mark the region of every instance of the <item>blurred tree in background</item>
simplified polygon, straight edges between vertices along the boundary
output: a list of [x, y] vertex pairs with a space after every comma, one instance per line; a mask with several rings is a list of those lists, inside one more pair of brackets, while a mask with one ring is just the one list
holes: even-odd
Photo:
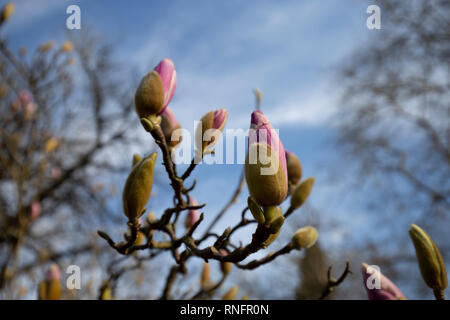
[[363, 189], [371, 196], [363, 198], [370, 212], [376, 216], [378, 223], [367, 230], [373, 236], [371, 240], [354, 244], [349, 251], [360, 252], [359, 263], [353, 264], [356, 270], [364, 258], [370, 264], [377, 264], [401, 283], [418, 287], [418, 297], [426, 297], [430, 290], [425, 290], [421, 281], [410, 281], [418, 276], [415, 260], [406, 230], [409, 224], [418, 223], [427, 228], [440, 248], [445, 260], [449, 261], [448, 235], [450, 199], [450, 34], [450, 2], [441, 0], [381, 1], [382, 28], [375, 37], [371, 38], [368, 46], [360, 46], [340, 67], [337, 81], [343, 92], [340, 113], [336, 120], [339, 131], [338, 145], [342, 148], [346, 165], [339, 163], [341, 173], [355, 182], [355, 190]]
[[49, 261], [58, 262], [66, 257], [72, 259], [78, 255], [90, 255], [84, 260], [76, 258], [79, 265], [82, 261], [91, 266], [103, 256], [91, 226], [101, 220], [113, 221], [115, 212], [110, 210], [106, 204], [107, 199], [117, 194], [114, 184], [114, 175], [129, 171], [129, 167], [123, 168], [114, 155], [117, 151], [137, 144], [137, 138], [131, 136], [129, 130], [131, 124], [137, 122], [134, 116], [131, 92], [132, 81], [124, 82], [126, 74], [114, 60], [110, 47], [94, 36], [85, 36], [60, 44], [53, 42], [44, 43], [35, 50], [23, 47], [18, 53], [12, 52], [3, 35], [0, 39], [0, 168], [0, 295], [5, 298], [16, 298], [26, 295], [28, 288], [33, 290], [31, 296], [35, 296], [35, 275], [39, 281]]

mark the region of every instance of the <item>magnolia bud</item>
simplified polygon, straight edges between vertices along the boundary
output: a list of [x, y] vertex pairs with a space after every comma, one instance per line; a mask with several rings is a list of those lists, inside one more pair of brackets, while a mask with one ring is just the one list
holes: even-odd
[[134, 154], [133, 157], [132, 163], [132, 167], [133, 167], [142, 160], [141, 156], [137, 154]]
[[40, 215], [42, 211], [42, 209], [41, 205], [39, 201], [33, 201], [31, 205], [30, 214], [30, 219], [33, 220], [37, 219]]
[[101, 295], [100, 300], [113, 300], [112, 291], [110, 287], [106, 287], [102, 292]]
[[38, 300], [46, 300], [47, 294], [47, 288], [46, 283], [45, 281], [41, 281], [39, 284], [38, 289]]
[[54, 279], [47, 282], [47, 295], [46, 300], [59, 300], [61, 297], [61, 288], [60, 281], [56, 279]]
[[210, 276], [210, 267], [209, 263], [205, 262], [203, 266], [203, 267], [201, 275], [200, 283], [202, 287], [206, 287], [208, 285]]
[[236, 286], [234, 286], [222, 296], [222, 300], [233, 300], [236, 296], [238, 292], [238, 287]]
[[47, 272], [45, 281], [43, 281], [39, 284], [38, 291], [38, 298], [41, 300], [59, 300], [61, 296], [60, 276], [60, 272], [59, 267], [55, 264], [51, 264]]
[[228, 117], [228, 113], [226, 109], [220, 109], [215, 111], [211, 111], [205, 114], [201, 119], [196, 129], [195, 136], [201, 135], [201, 145], [198, 145], [199, 141], [196, 137], [196, 145], [197, 150], [204, 152], [206, 148], [211, 149], [218, 141], [215, 135], [221, 134], [226, 123]]
[[167, 143], [169, 147], [174, 147], [180, 143], [181, 141], [181, 137], [178, 139], [172, 139], [172, 135], [174, 131], [180, 128], [180, 125], [176, 118], [175, 114], [172, 110], [171, 108], [167, 107], [161, 114], [161, 128], [165, 137]]
[[251, 121], [251, 132], [249, 136], [249, 151], [247, 155], [245, 166], [245, 176], [251, 197], [261, 206], [278, 206], [286, 198], [288, 185], [285, 152], [282, 144], [277, 134], [273, 129], [269, 121], [261, 111], [253, 111]]
[[137, 113], [140, 118], [145, 118], [151, 115], [155, 115], [159, 113], [163, 107], [164, 103], [164, 88], [159, 74], [155, 71], [151, 71], [143, 77], [138, 88], [137, 89], [135, 95], [135, 108]]
[[158, 154], [154, 153], [143, 159], [134, 166], [126, 181], [123, 193], [123, 207], [125, 215], [128, 217], [129, 221], [134, 221], [140, 217], [144, 212], [146, 203], [147, 203], [151, 193], [153, 183], [154, 165]]
[[294, 248], [298, 250], [302, 249], [303, 248], [309, 248], [313, 246], [316, 242], [318, 237], [318, 233], [316, 229], [314, 227], [310, 226], [306, 226], [297, 230], [293, 236], [291, 242]]
[[260, 207], [256, 202], [255, 200], [250, 197], [248, 197], [248, 207], [254, 218], [259, 224], [263, 224], [265, 223], [265, 219], [264, 214]]
[[301, 179], [302, 173], [302, 167], [300, 162], [297, 156], [293, 153], [289, 151], [286, 151], [286, 161], [287, 165], [288, 179], [289, 191], [293, 191], [292, 190], [298, 183]]
[[[385, 276], [378, 270], [371, 267], [364, 262], [362, 265], [362, 272], [364, 285], [367, 291], [369, 300], [405, 300], [406, 298], [398, 287]], [[374, 281], [379, 281], [379, 287], [375, 287], [375, 283], [372, 283], [372, 277]]]
[[65, 52], [69, 52], [73, 50], [73, 44], [69, 41], [67, 41], [63, 43], [61, 47], [61, 50]]
[[412, 224], [409, 233], [415, 248], [417, 259], [422, 276], [427, 286], [437, 291], [442, 291], [446, 289], [447, 285], [447, 279], [446, 268], [441, 255], [438, 249], [432, 239], [426, 232], [416, 225]]
[[[191, 228], [198, 220], [198, 209], [191, 209], [192, 210], [189, 210], [187, 216], [186, 214], [185, 226], [187, 230]], [[198, 205], [198, 202], [193, 197], [189, 197], [189, 204], [190, 206], [194, 206]]]
[[148, 223], [152, 223], [157, 220], [156, 219], [154, 212], [153, 214], [153, 212], [149, 212], [149, 214], [147, 216], [147, 221]]
[[311, 177], [302, 182], [302, 183], [295, 188], [291, 197], [291, 204], [290, 204], [293, 209], [297, 209], [301, 207], [304, 204], [310, 193], [314, 184], [315, 178]]
[[154, 70], [159, 74], [163, 85], [164, 95], [164, 102], [163, 107], [159, 113], [160, 115], [164, 112], [172, 98], [175, 92], [177, 84], [177, 80], [176, 73], [173, 61], [167, 58], [165, 58], [156, 66]]
[[44, 53], [45, 52], [49, 51], [53, 48], [54, 44], [53, 41], [49, 41], [49, 42], [44, 43], [39, 46], [39, 50]]
[[0, 18], [0, 24], [1, 24], [10, 18], [14, 12], [15, 8], [15, 7], [14, 3], [10, 3], [12, 2], [8, 3], [3, 7]]
[[[232, 267], [232, 263], [230, 262], [221, 262], [220, 265], [221, 270], [224, 275], [228, 275], [231, 271]], [[218, 252], [223, 256], [227, 256], [228, 252], [223, 249], [222, 249]]]

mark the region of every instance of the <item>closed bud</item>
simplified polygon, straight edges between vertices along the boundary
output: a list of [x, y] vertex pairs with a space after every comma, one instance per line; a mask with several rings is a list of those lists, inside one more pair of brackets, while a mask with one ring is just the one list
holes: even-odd
[[406, 300], [406, 298], [400, 289], [377, 269], [368, 265], [364, 262], [362, 265], [362, 270], [363, 282], [367, 292], [369, 300]]
[[45, 280], [40, 283], [38, 289], [38, 300], [59, 300], [61, 296], [60, 273], [59, 267], [55, 264], [51, 264], [47, 272]]
[[45, 281], [41, 281], [39, 284], [38, 289], [38, 300], [46, 300], [47, 292], [46, 294], [47, 288], [46, 283]]
[[261, 111], [253, 111], [251, 119], [251, 130], [249, 136], [249, 151], [247, 155], [245, 166], [245, 177], [251, 197], [261, 206], [278, 206], [286, 198], [288, 185], [285, 153], [284, 148], [276, 132], [272, 127], [269, 121]]
[[203, 288], [204, 288], [208, 285], [210, 277], [210, 267], [209, 263], [205, 262], [203, 265], [203, 267], [201, 275], [200, 283]]
[[165, 137], [167, 143], [169, 147], [174, 147], [180, 143], [181, 141], [181, 137], [173, 137], [173, 140], [171, 135], [175, 132], [174, 131], [180, 128], [180, 125], [176, 118], [175, 114], [171, 108], [167, 107], [161, 114], [161, 128]]
[[297, 156], [293, 153], [289, 151], [286, 151], [286, 158], [288, 177], [289, 193], [293, 191], [293, 187], [294, 189], [301, 179], [302, 173], [302, 167], [300, 162]]
[[177, 80], [176, 73], [173, 61], [171, 59], [165, 58], [156, 66], [154, 70], [159, 74], [163, 85], [164, 95], [164, 102], [163, 107], [160, 111], [159, 114], [163, 113], [167, 107], [173, 96], [175, 92], [177, 84]]
[[447, 277], [445, 264], [439, 251], [432, 239], [426, 232], [416, 225], [413, 224], [409, 230], [409, 234], [414, 245], [419, 266], [422, 276], [427, 286], [436, 291], [442, 291], [446, 289], [447, 285]]
[[37, 219], [40, 215], [42, 211], [42, 209], [41, 205], [39, 201], [33, 201], [31, 205], [30, 212], [30, 219], [33, 220]]
[[233, 300], [236, 296], [238, 292], [238, 287], [236, 286], [234, 286], [222, 296], [222, 300]]
[[126, 181], [123, 193], [123, 207], [125, 215], [128, 217], [129, 221], [134, 221], [142, 215], [151, 193], [153, 183], [154, 169], [157, 154], [154, 153], [143, 159], [134, 166]]
[[[226, 109], [220, 109], [215, 111], [211, 111], [205, 114], [201, 119], [196, 129], [196, 144], [196, 148], [203, 153], [208, 147], [209, 151], [215, 145], [216, 145], [226, 123], [228, 117], [228, 113]], [[201, 135], [200, 140], [197, 137]], [[201, 143], [199, 146], [199, 141]]]
[[14, 3], [10, 3], [12, 2], [8, 3], [3, 7], [0, 18], [0, 24], [1, 24], [10, 18], [14, 12], [15, 8], [15, 7]]
[[316, 242], [318, 237], [318, 233], [316, 229], [314, 227], [310, 226], [306, 226], [297, 230], [293, 236], [291, 242], [292, 244], [295, 249], [299, 250], [303, 248], [309, 248], [313, 246]]
[[295, 188], [291, 197], [291, 202], [290, 204], [293, 209], [297, 209], [301, 207], [304, 204], [308, 197], [311, 192], [315, 179], [311, 177], [302, 182], [302, 183]]
[[265, 219], [264, 214], [262, 210], [255, 200], [250, 197], [248, 197], [248, 207], [254, 218], [259, 224], [263, 224], [265, 223]]
[[73, 50], [73, 46], [72, 42], [68, 41], [67, 41], [63, 43], [61, 47], [61, 51], [65, 52], [69, 52]]
[[132, 167], [133, 167], [142, 160], [141, 156], [137, 154], [134, 154], [133, 157], [132, 163]]
[[53, 279], [48, 282], [47, 283], [47, 295], [46, 300], [59, 300], [61, 297], [61, 288], [60, 281], [56, 279]]
[[[188, 231], [198, 220], [198, 209], [191, 209], [188, 211], [188, 215], [187, 213], [185, 223], [185, 227]], [[199, 204], [198, 203], [195, 198], [191, 197], [189, 197], [189, 205], [192, 206], [196, 206]]]
[[[232, 267], [232, 263], [230, 262], [221, 262], [220, 265], [221, 270], [224, 275], [228, 275], [231, 271]], [[223, 256], [226, 256], [228, 254], [226, 250], [222, 249], [218, 252]]]
[[49, 138], [45, 144], [45, 151], [48, 153], [50, 153], [54, 151], [58, 148], [60, 144], [59, 139], [55, 138], [56, 137], [51, 137], [50, 140]]
[[160, 75], [155, 71], [151, 71], [143, 77], [138, 88], [137, 89], [135, 95], [135, 109], [137, 113], [140, 118], [146, 118], [152, 115], [156, 115], [160, 112], [163, 107], [164, 103], [164, 91], [163, 84], [161, 80]]
[[52, 49], [54, 45], [53, 41], [49, 41], [49, 42], [44, 43], [39, 46], [39, 51], [43, 52], [41, 53], [47, 52], [51, 50], [52, 50]]
[[112, 291], [110, 287], [106, 287], [102, 292], [101, 295], [100, 300], [113, 300], [113, 298]]
[[147, 222], [150, 223], [154, 223], [152, 222], [156, 221], [156, 218], [154, 213], [152, 212], [150, 212], [147, 216]]

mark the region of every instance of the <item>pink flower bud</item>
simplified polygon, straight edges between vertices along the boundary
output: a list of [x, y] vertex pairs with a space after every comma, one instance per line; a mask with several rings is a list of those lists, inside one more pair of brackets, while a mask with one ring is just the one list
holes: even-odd
[[50, 174], [51, 174], [52, 179], [57, 180], [61, 177], [62, 173], [60, 168], [58, 167], [56, 167], [52, 169]]
[[201, 131], [202, 145], [200, 146], [197, 145], [197, 149], [203, 151], [207, 148], [212, 148], [217, 142], [214, 135], [209, 137], [207, 132], [206, 137], [205, 134], [208, 130], [213, 129], [222, 132], [228, 118], [228, 114], [227, 110], [222, 108], [218, 110], [209, 112], [204, 115], [201, 120], [196, 130], [200, 133]]
[[59, 281], [61, 277], [59, 266], [54, 263], [52, 263], [49, 268], [46, 275], [46, 280], [49, 281], [53, 280], [57, 280]]
[[[369, 300], [398, 300], [407, 299], [397, 286], [393, 283], [386, 277], [373, 267], [371, 271], [368, 264], [364, 263], [362, 265], [362, 273], [364, 285], [367, 291]], [[377, 281], [376, 277], [379, 277], [379, 288], [376, 288]], [[368, 288], [368, 282], [375, 287], [372, 288]], [[369, 277], [374, 277], [374, 281], [372, 283]]]
[[[186, 218], [185, 225], [186, 229], [188, 229], [192, 227], [198, 220], [198, 209], [193, 209], [189, 210], [187, 215]], [[194, 206], [198, 205], [198, 203], [195, 198], [191, 197], [189, 197], [189, 204], [190, 206]]]
[[42, 210], [41, 205], [39, 201], [33, 201], [31, 205], [30, 214], [30, 219], [33, 220], [39, 217], [41, 213]]
[[181, 141], [181, 136], [179, 140], [176, 139], [172, 140], [172, 134], [175, 130], [180, 128], [180, 125], [176, 118], [175, 114], [171, 108], [169, 107], [168, 107], [162, 112], [161, 117], [162, 117], [161, 124], [161, 128], [164, 134], [166, 141], [169, 145], [173, 147], [180, 143]]
[[23, 90], [19, 92], [19, 100], [22, 105], [25, 105], [32, 102], [32, 98], [30, 94], [26, 91]]
[[160, 75], [164, 89], [164, 103], [163, 107], [159, 113], [162, 114], [167, 107], [171, 100], [175, 92], [177, 84], [176, 73], [175, 69], [174, 64], [169, 58], [165, 58], [156, 66], [154, 70]]
[[[225, 275], [229, 274], [232, 268], [232, 263], [230, 262], [221, 262], [220, 265], [221, 270], [224, 275]], [[222, 256], [227, 256], [228, 254], [228, 252], [226, 250], [222, 249], [220, 249], [219, 252]]]
[[251, 118], [251, 130], [249, 136], [249, 150], [245, 166], [245, 174], [248, 187], [251, 195], [257, 202], [260, 206], [277, 206], [286, 198], [288, 187], [288, 179], [285, 150], [282, 143], [277, 134], [264, 114], [260, 111], [253, 111]]

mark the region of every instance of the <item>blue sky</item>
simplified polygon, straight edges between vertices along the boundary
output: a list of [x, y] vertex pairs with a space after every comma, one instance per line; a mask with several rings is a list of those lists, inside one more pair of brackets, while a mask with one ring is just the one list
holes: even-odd
[[[178, 88], [170, 105], [184, 128], [192, 128], [193, 122], [212, 109], [226, 108], [229, 113], [227, 128], [248, 128], [254, 104], [252, 88], [257, 87], [264, 93], [262, 108], [280, 134], [285, 148], [297, 154], [302, 162], [304, 177], [315, 176], [317, 180], [310, 202], [315, 207], [341, 221], [351, 218], [352, 222], [324, 236], [331, 247], [339, 247], [353, 231], [368, 223], [363, 204], [350, 194], [347, 199], [335, 196], [342, 183], [328, 184], [325, 167], [338, 160], [338, 148], [334, 144], [334, 131], [329, 121], [339, 106], [337, 99], [340, 90], [330, 82], [334, 69], [341, 59], [356, 49], [365, 47], [380, 31], [369, 31], [366, 27], [366, 2], [333, 0], [313, 1], [236, 1], [181, 1], [33, 0], [18, 0], [15, 15], [5, 28], [14, 48], [26, 44], [32, 48], [47, 40], [62, 41], [69, 32], [86, 32], [92, 28], [117, 44], [119, 61], [144, 74], [165, 57], [170, 57], [175, 63], [178, 79]], [[205, 212], [215, 214], [231, 195], [237, 183], [242, 165], [224, 165], [210, 166], [202, 165], [194, 171], [199, 183], [193, 194], [199, 201], [208, 203]], [[82, 31], [69, 31], [65, 29], [66, 6], [77, 3], [81, 9]], [[247, 194], [246, 190], [221, 226], [228, 224], [245, 204]], [[155, 192], [164, 192], [164, 188], [157, 188]]]

